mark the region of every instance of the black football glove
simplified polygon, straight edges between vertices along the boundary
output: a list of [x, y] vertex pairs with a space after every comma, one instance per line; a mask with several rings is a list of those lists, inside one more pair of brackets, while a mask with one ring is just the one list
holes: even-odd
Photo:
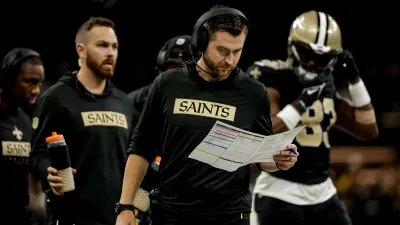
[[352, 53], [348, 50], [344, 50], [340, 55], [338, 58], [338, 61], [334, 69], [334, 75], [335, 79], [337, 79], [341, 81], [345, 81], [351, 83], [349, 84], [354, 84], [358, 82], [360, 80], [359, 71], [359, 70], [356, 64]]
[[317, 100], [325, 98], [333, 98], [335, 93], [335, 89], [334, 80], [332, 75], [331, 75], [324, 77], [322, 84], [304, 88], [294, 103], [295, 103], [302, 112], [305, 112], [308, 107], [309, 107]]
[[323, 83], [322, 84], [310, 87], [304, 88], [298, 97], [295, 101], [294, 104], [298, 106], [299, 109], [303, 112], [305, 112], [307, 108], [311, 106], [315, 101], [319, 99], [322, 92], [326, 85], [327, 84]]

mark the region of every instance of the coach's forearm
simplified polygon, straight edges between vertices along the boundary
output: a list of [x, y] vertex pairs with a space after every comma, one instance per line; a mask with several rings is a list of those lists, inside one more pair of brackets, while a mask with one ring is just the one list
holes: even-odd
[[133, 154], [131, 154], [128, 159], [125, 170], [122, 190], [120, 202], [122, 204], [132, 204], [135, 195], [137, 190], [139, 187], [146, 173], [149, 164], [147, 160], [141, 156]]
[[261, 167], [264, 171], [269, 172], [275, 172], [279, 170], [277, 167], [275, 162], [263, 162], [261, 163], [260, 164]]

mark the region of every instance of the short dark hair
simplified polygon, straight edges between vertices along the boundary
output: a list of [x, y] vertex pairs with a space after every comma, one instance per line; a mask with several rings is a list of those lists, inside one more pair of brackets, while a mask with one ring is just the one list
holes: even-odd
[[[235, 37], [239, 35], [244, 31], [247, 36], [248, 30], [248, 26], [247, 21], [243, 18], [237, 15], [222, 15], [209, 19], [203, 26], [207, 29], [210, 39], [213, 39], [214, 37], [215, 32], [220, 31], [228, 32], [230, 34]], [[212, 10], [224, 8], [228, 8], [227, 6], [221, 5], [215, 5], [209, 10], [211, 11]]]
[[111, 29], [115, 30], [115, 25], [113, 21], [109, 19], [102, 17], [91, 17], [90, 19], [83, 24], [81, 26], [78, 31], [76, 35], [75, 43], [81, 43], [85, 41], [85, 37], [86, 33], [93, 29], [95, 27], [101, 27], [101, 26], [113, 28]]

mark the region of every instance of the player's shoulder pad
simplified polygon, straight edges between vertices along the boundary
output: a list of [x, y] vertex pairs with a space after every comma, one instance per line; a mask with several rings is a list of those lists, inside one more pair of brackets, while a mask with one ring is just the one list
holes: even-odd
[[255, 79], [259, 79], [262, 76], [269, 76], [274, 75], [279, 73], [283, 73], [289, 70], [290, 70], [290, 68], [289, 64], [285, 61], [279, 60], [274, 60], [265, 59], [257, 61], [256, 61], [251, 65], [248, 67], [247, 72], [251, 77]]

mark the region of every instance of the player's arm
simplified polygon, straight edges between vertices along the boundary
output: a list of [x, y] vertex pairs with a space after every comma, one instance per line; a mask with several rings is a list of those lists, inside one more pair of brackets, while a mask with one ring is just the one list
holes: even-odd
[[46, 138], [54, 132], [62, 133], [63, 131], [61, 128], [60, 124], [63, 120], [62, 111], [62, 106], [58, 101], [51, 99], [51, 97], [45, 94], [39, 98], [33, 117], [33, 125], [34, 131], [33, 136], [31, 142], [31, 146], [32, 150], [30, 154], [30, 158], [29, 161], [33, 176], [37, 179], [40, 179], [42, 182], [42, 186], [44, 190], [48, 189], [49, 187], [47, 180], [48, 173], [47, 168], [51, 166], [51, 165], [47, 150]]
[[378, 135], [378, 131], [374, 109], [372, 105], [370, 96], [359, 74], [359, 70], [356, 64], [353, 56], [351, 52], [345, 49], [335, 69], [335, 78], [345, 84], [344, 88], [339, 88], [336, 94], [335, 106], [337, 113], [337, 121], [335, 127], [361, 140], [370, 140], [375, 139]]
[[340, 130], [351, 135], [356, 138], [362, 140], [369, 141], [375, 139], [378, 135], [378, 129], [374, 109], [371, 103], [369, 95], [361, 79], [360, 81], [354, 85], [350, 86], [349, 90], [352, 101], [350, 102], [342, 99], [336, 98], [335, 101], [335, 106], [337, 113], [337, 121], [335, 127]]
[[[284, 132], [288, 130], [288, 124], [287, 126], [280, 117], [277, 117], [277, 115], [280, 111], [281, 110], [279, 102], [280, 102], [280, 92], [275, 88], [269, 87], [271, 88], [267, 88], [267, 92], [270, 99], [271, 105], [271, 111], [272, 129], [273, 133], [279, 133]], [[292, 106], [288, 106], [292, 108], [293, 108], [292, 113], [294, 113], [295, 114], [295, 118], [299, 117], [299, 113], [297, 109]]]
[[306, 108], [312, 104], [317, 99], [320, 92], [314, 91], [309, 95], [306, 89], [300, 94], [296, 100], [280, 109], [280, 90], [284, 89], [284, 81], [281, 76], [277, 76], [277, 70], [283, 70], [286, 68], [284, 63], [279, 61], [261, 60], [255, 62], [247, 69], [247, 73], [253, 78], [258, 80], [267, 87], [267, 93], [270, 101], [271, 111], [272, 129], [273, 133], [280, 133], [296, 127], [300, 121], [302, 113], [305, 112]]
[[152, 85], [147, 96], [142, 113], [136, 126], [132, 134], [128, 151], [129, 157], [126, 165], [120, 202], [122, 204], [132, 204], [137, 191], [146, 173], [149, 163], [153, 161], [156, 156], [155, 148], [158, 147], [158, 144], [161, 137], [161, 128], [158, 127], [161, 123], [161, 105], [162, 101], [161, 92], [161, 82], [162, 76], [158, 76]]
[[[271, 114], [270, 100], [266, 88], [264, 88], [264, 96], [261, 101], [252, 130], [250, 131], [257, 133], [265, 135], [273, 135], [272, 127]], [[297, 160], [298, 154], [294, 154], [287, 150], [288, 151], [283, 151], [279, 154], [274, 156], [274, 162], [265, 162], [255, 163], [255, 166], [259, 168], [260, 170], [268, 172], [273, 172], [277, 171], [281, 169], [286, 170], [292, 167]], [[293, 148], [296, 152], [297, 148], [296, 146], [288, 147], [289, 148]]]

